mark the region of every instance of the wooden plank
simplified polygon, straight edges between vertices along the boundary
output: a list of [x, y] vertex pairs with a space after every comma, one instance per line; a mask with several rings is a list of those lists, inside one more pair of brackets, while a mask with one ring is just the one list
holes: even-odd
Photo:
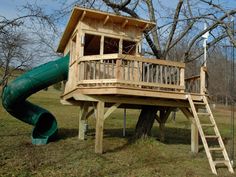
[[119, 59], [118, 54], [102, 54], [104, 55], [99, 55], [85, 56], [80, 57], [79, 62], [86, 61], [88, 61], [93, 60], [91, 61], [96, 60], [103, 60], [107, 59], [105, 60]]
[[190, 120], [191, 124], [191, 152], [194, 153], [198, 153], [199, 149], [199, 144], [198, 133], [198, 129], [195, 121], [193, 115], [188, 108], [180, 108], [180, 109], [186, 117], [187, 118]]
[[205, 71], [205, 67], [201, 67], [200, 70], [200, 94], [205, 94], [206, 92], [206, 85], [205, 81], [206, 77], [205, 74], [206, 76]]
[[133, 85], [135, 88], [137, 85], [142, 86], [146, 86], [155, 87], [164, 88], [177, 89], [182, 90], [185, 88], [182, 86], [170, 84], [165, 84], [153, 83], [143, 82], [139, 82], [127, 80], [110, 79], [97, 79], [95, 80], [86, 80], [78, 81], [77, 84], [80, 85], [87, 84], [91, 84], [100, 83], [98, 84], [114, 83], [128, 85]]
[[145, 68], [145, 63], [142, 63], [142, 81], [145, 82], [145, 71], [146, 73]]
[[160, 66], [160, 84], [163, 84], [163, 66]]
[[127, 80], [130, 80], [130, 62], [132, 61], [127, 61]]
[[84, 19], [86, 15], [86, 11], [83, 11], [83, 12], [79, 20], [79, 21], [83, 21], [83, 19]]
[[184, 68], [185, 67], [185, 63], [171, 61], [165, 60], [153, 59], [147, 58], [136, 56], [131, 55], [117, 54], [106, 54], [102, 55], [84, 56], [80, 58], [80, 61], [96, 60], [109, 59], [107, 60], [114, 59], [118, 59], [118, 58], [131, 61], [137, 61], [147, 63], [151, 63], [160, 65], [169, 66], [175, 66], [180, 68]]
[[122, 58], [122, 63], [123, 75], [122, 79], [125, 80], [126, 78], [126, 73], [124, 60]]
[[92, 115], [94, 114], [94, 108], [93, 108], [89, 111], [88, 112], [86, 116], [86, 120], [87, 119]]
[[115, 67], [114, 60], [112, 60], [112, 79], [116, 78], [115, 77]]
[[120, 59], [116, 61], [116, 77], [117, 79], [121, 79], [122, 77], [122, 67], [121, 69], [122, 65], [122, 60]]
[[96, 129], [95, 146], [95, 153], [97, 153], [102, 154], [103, 152], [103, 135], [104, 119], [104, 104], [105, 106], [104, 102], [100, 101], [97, 104], [97, 114], [96, 125]]
[[121, 27], [123, 28], [128, 24], [128, 20], [127, 19], [122, 23]]
[[109, 19], [109, 15], [108, 14], [104, 20], [103, 25], [107, 25], [105, 24], [107, 23]]
[[151, 66], [151, 72], [150, 70], [151, 74], [151, 81], [153, 84], [154, 78], [154, 74], [153, 69], [154, 71], [153, 67], [153, 63]]
[[200, 75], [195, 75], [197, 76], [188, 77], [190, 78], [185, 78], [185, 81], [192, 80], [200, 79]]
[[[184, 87], [185, 90], [185, 82], [184, 78], [185, 76], [185, 72], [184, 68], [181, 68], [180, 71], [180, 86]], [[184, 90], [181, 91], [184, 92]]]
[[141, 68], [143, 68], [139, 66], [142, 66], [142, 63], [140, 62], [139, 61], [137, 66], [138, 68], [138, 81], [141, 81], [142, 79], [142, 73]]
[[79, 130], [78, 139], [80, 140], [84, 140], [85, 138], [85, 130], [86, 116], [88, 112], [88, 103], [86, 102], [81, 106], [79, 106], [80, 111], [79, 112]]
[[104, 120], [108, 118], [112, 112], [113, 113], [121, 104], [122, 103], [117, 103], [115, 104], [109, 108], [106, 112], [104, 116]]
[[168, 84], [167, 79], [167, 66], [165, 66], [164, 69], [164, 74], [165, 82], [163, 83]]
[[89, 94], [87, 95], [93, 94], [91, 95], [100, 94], [114, 94], [129, 95], [138, 96], [162, 98], [171, 99], [178, 99], [185, 100], [186, 98], [184, 94], [182, 95], [175, 92], [160, 92], [149, 90], [144, 90], [146, 91], [136, 89], [134, 88], [120, 88], [117, 87], [113, 88], [81, 88], [79, 89], [80, 93], [85, 94]]
[[198, 129], [196, 123], [191, 123], [191, 152], [194, 153], [198, 153], [199, 151], [199, 140], [198, 136], [199, 138]]
[[143, 62], [156, 64], [170, 66], [174, 66], [178, 67], [183, 68], [185, 67], [185, 63], [180, 62], [176, 62], [167, 60], [162, 60], [154, 58], [150, 59], [152, 58], [147, 58], [143, 57], [130, 55], [122, 54], [118, 54], [118, 58], [122, 58], [128, 60], [133, 60]]

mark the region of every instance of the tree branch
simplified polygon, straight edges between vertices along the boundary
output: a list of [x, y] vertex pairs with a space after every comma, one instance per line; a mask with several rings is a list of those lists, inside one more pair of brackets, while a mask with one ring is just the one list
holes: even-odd
[[167, 52], [166, 52], [170, 45], [172, 41], [173, 37], [175, 33], [176, 28], [178, 23], [179, 16], [181, 9], [181, 8], [183, 4], [183, 0], [179, 0], [179, 1], [176, 8], [175, 13], [173, 20], [173, 24], [168, 38], [164, 51], [164, 59], [166, 56]]

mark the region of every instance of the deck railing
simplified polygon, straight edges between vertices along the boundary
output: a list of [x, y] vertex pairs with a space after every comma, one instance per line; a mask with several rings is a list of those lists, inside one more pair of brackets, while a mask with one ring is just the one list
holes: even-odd
[[189, 77], [191, 78], [186, 78], [185, 81], [185, 91], [191, 93], [195, 93], [206, 94], [207, 90], [206, 79], [206, 72], [207, 74], [206, 66], [205, 68], [204, 66], [200, 68], [200, 75]]
[[87, 56], [81, 57], [78, 61], [79, 66], [78, 83], [77, 83], [79, 87], [115, 87], [113, 86], [122, 87], [131, 87], [143, 89], [165, 90], [172, 91], [184, 92], [185, 87], [184, 84], [184, 71], [185, 65], [184, 63], [153, 59], [146, 58], [127, 55], [115, 54], [108, 54], [110, 55], [96, 56]]
[[185, 81], [185, 90], [186, 92], [195, 93], [200, 93], [200, 75], [196, 75], [198, 76], [193, 76], [189, 78], [186, 78]]

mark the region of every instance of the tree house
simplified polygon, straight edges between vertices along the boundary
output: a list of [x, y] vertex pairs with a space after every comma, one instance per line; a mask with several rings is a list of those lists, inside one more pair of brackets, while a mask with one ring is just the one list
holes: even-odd
[[[64, 92], [61, 97], [61, 103], [69, 105], [78, 105], [80, 109], [79, 122], [79, 139], [84, 139], [85, 120], [95, 112], [96, 118], [96, 126], [95, 153], [103, 153], [102, 147], [104, 122], [115, 109], [120, 108], [132, 108], [140, 109], [144, 105], [161, 106], [167, 108], [165, 115], [159, 117], [162, 123], [166, 123], [161, 119], [167, 119], [173, 107], [174, 108], [179, 108], [190, 121], [192, 123], [191, 148], [192, 152], [198, 152], [198, 132], [199, 132], [203, 142], [212, 171], [216, 173], [215, 166], [219, 163], [223, 163], [228, 167], [231, 172], [233, 171], [222, 140], [206, 99], [205, 77], [206, 67], [200, 68], [200, 75], [189, 78], [185, 78], [185, 63], [143, 57], [141, 52], [143, 35], [144, 31], [147, 32], [155, 27], [155, 23], [149, 21], [127, 17], [99, 11], [77, 7], [74, 7], [67, 25], [60, 41], [57, 51], [66, 55], [69, 53], [70, 57], [68, 79], [66, 83]], [[208, 125], [214, 129], [216, 134], [215, 137], [219, 142], [220, 146], [219, 149], [211, 149], [208, 145], [207, 140], [211, 137], [204, 134], [203, 126], [199, 120], [200, 114], [197, 110], [202, 107], [206, 108], [210, 122]], [[224, 161], [214, 161], [211, 154], [212, 150], [222, 150], [224, 157]]]

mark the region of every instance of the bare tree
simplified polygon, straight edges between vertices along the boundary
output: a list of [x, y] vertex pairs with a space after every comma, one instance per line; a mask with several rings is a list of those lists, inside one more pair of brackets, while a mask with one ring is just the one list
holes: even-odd
[[22, 69], [28, 67], [31, 63], [33, 56], [27, 51], [26, 46], [27, 46], [29, 42], [27, 38], [23, 33], [19, 32], [13, 28], [14, 29], [9, 29], [0, 35], [0, 49], [1, 67], [3, 70], [1, 73], [1, 83], [0, 81], [1, 86], [5, 86], [7, 83], [9, 78], [15, 70]]
[[0, 86], [3, 87], [7, 84], [9, 78], [15, 70], [21, 69], [25, 69], [29, 68], [33, 65], [35, 65], [37, 61], [41, 56], [46, 54], [50, 55], [50, 57], [56, 54], [54, 50], [53, 44], [50, 43], [48, 39], [50, 39], [45, 31], [51, 31], [55, 33], [55, 29], [53, 18], [45, 13], [42, 8], [34, 4], [35, 5], [26, 4], [22, 9], [22, 15], [13, 19], [8, 19], [5, 17], [0, 15], [0, 66], [2, 71], [0, 81]]

